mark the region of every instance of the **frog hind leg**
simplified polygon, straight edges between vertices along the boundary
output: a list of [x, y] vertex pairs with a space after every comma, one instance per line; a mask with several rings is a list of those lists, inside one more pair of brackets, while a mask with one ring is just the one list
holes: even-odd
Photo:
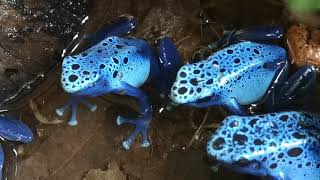
[[268, 105], [267, 109], [273, 110], [276, 108], [278, 109], [287, 106], [289, 106], [294, 103], [294, 101], [308, 94], [313, 88], [316, 82], [316, 78], [317, 74], [316, 70], [313, 66], [307, 65], [306, 65], [302, 67], [296, 72], [291, 76], [290, 76], [288, 80], [280, 84], [282, 85], [276, 93], [276, 97], [278, 97], [274, 100], [276, 101], [271, 104], [266, 104]]
[[243, 29], [230, 31], [226, 31], [224, 32], [222, 37], [220, 40], [213, 43], [208, 46], [210, 49], [214, 50], [228, 46], [242, 41], [250, 41], [260, 43], [271, 43], [276, 41], [282, 38], [284, 34], [284, 29], [280, 26], [258, 26], [254, 27], [251, 27]]
[[83, 39], [88, 40], [89, 40], [92, 45], [94, 45], [98, 43], [106, 38], [110, 36], [122, 36], [126, 35], [131, 32], [135, 30], [136, 28], [137, 23], [135, 18], [133, 16], [129, 15], [122, 15], [114, 22], [108, 25], [97, 32], [98, 33], [92, 34], [85, 34], [83, 38]]
[[64, 51], [64, 55], [62, 56], [68, 55], [75, 51], [80, 41], [84, 40], [88, 42], [89, 44], [87, 48], [89, 48], [94, 45], [98, 43], [106, 38], [110, 36], [123, 36], [135, 30], [137, 25], [136, 20], [133, 16], [129, 15], [122, 15], [114, 22], [108, 25], [100, 30], [94, 34], [85, 33], [84, 35], [79, 38], [76, 38], [79, 36], [75, 36], [75, 38], [69, 43], [67, 47]]
[[171, 39], [167, 37], [162, 37], [157, 40], [158, 49], [157, 47], [157, 53], [158, 59], [154, 59], [154, 60], [151, 64], [151, 80], [155, 87], [157, 87], [162, 94], [167, 95], [171, 92], [170, 91], [171, 87], [175, 80], [177, 72], [182, 65], [180, 58], [179, 53], [175, 45]]
[[77, 108], [79, 103], [83, 104], [84, 105], [89, 108], [91, 112], [94, 112], [97, 108], [98, 107], [94, 104], [92, 104], [84, 99], [82, 98], [84, 97], [77, 96], [70, 94], [67, 103], [61, 107], [56, 109], [56, 114], [60, 116], [63, 116], [66, 110], [70, 107], [71, 107], [71, 116], [68, 122], [68, 125], [72, 126], [76, 126], [78, 124], [77, 119]]
[[138, 134], [141, 133], [142, 141], [141, 147], [146, 147], [150, 146], [150, 142], [148, 140], [147, 134], [148, 128], [152, 118], [152, 106], [151, 106], [147, 96], [143, 91], [124, 82], [120, 82], [121, 86], [122, 89], [125, 90], [125, 93], [130, 96], [137, 98], [139, 105], [139, 109], [140, 117], [131, 119], [120, 116], [117, 117], [117, 124], [120, 125], [124, 123], [126, 123], [134, 125], [135, 127], [133, 131], [130, 136], [126, 140], [122, 142], [123, 147], [127, 150], [129, 150], [131, 146], [132, 143]]
[[246, 110], [238, 103], [236, 99], [232, 98], [230, 100], [225, 102], [223, 105], [223, 106], [227, 108], [231, 114], [236, 115], [241, 115], [239, 116], [247, 115]]

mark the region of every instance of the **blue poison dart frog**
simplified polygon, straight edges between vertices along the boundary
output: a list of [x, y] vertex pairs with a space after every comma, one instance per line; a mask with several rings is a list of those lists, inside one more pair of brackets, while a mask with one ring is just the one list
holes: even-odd
[[83, 96], [90, 97], [95, 97], [110, 93], [132, 96], [138, 100], [140, 117], [134, 119], [130, 119], [122, 116], [118, 116], [116, 121], [118, 125], [125, 123], [135, 125], [135, 129], [127, 140], [123, 141], [122, 145], [125, 149], [129, 149], [136, 136], [141, 133], [142, 141], [142, 147], [148, 147], [150, 144], [147, 137], [147, 132], [152, 116], [152, 107], [147, 96], [139, 87], [149, 81], [161, 92], [168, 95], [176, 74], [180, 66], [179, 57], [176, 47], [170, 39], [166, 37], [162, 37], [157, 41], [158, 47], [156, 50], [151, 48], [149, 44], [143, 39], [131, 38], [124, 37], [129, 32], [136, 28], [136, 22], [134, 18], [130, 16], [122, 16], [118, 21], [99, 32], [94, 36], [86, 36], [93, 42], [92, 46], [80, 54], [72, 55], [65, 57], [63, 61], [62, 68], [61, 83], [64, 90], [70, 94], [70, 100], [66, 105], [56, 110], [58, 115], [62, 115], [68, 107], [72, 106], [72, 116], [68, 123], [69, 125], [73, 126], [77, 125], [76, 114], [77, 104], [81, 102], [93, 110], [97, 107], [81, 99]]
[[[1, 139], [6, 139], [12, 141], [17, 141], [25, 143], [27, 143], [31, 142], [33, 138], [33, 134], [29, 127], [20, 121], [15, 119], [10, 118], [6, 118], [2, 116], [0, 116], [0, 135]], [[0, 144], [0, 180], [2, 177], [2, 169], [4, 161], [4, 153]]]
[[252, 116], [229, 116], [222, 122], [220, 126], [212, 135], [207, 145], [207, 152], [209, 156], [215, 160], [221, 165], [230, 168], [236, 172], [260, 176], [268, 176], [276, 180], [318, 180], [320, 176], [320, 117], [315, 115], [302, 112], [291, 111], [287, 112], [283, 112]]
[[[262, 101], [268, 103], [270, 107], [280, 104], [284, 101], [292, 100], [296, 96], [310, 89], [311, 85], [315, 81], [316, 73], [314, 67], [305, 66], [288, 79], [288, 67], [289, 69], [286, 50], [276, 45], [247, 41], [242, 41], [231, 45], [210, 55], [207, 59], [192, 64], [188, 64], [181, 67], [177, 74], [176, 79], [172, 87], [170, 96], [173, 101], [178, 104], [184, 104], [197, 107], [224, 106], [229, 109], [230, 113], [241, 115], [245, 114], [244, 105], [248, 105]], [[259, 40], [265, 40], [263, 35]], [[280, 37], [276, 35], [275, 39]]]

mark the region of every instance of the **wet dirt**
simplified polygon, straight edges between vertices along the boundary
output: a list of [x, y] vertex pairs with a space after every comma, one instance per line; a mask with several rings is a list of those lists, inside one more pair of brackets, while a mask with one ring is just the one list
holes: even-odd
[[[203, 109], [196, 109], [182, 106], [169, 111], [155, 114], [149, 130], [149, 138], [152, 143], [151, 147], [144, 149], [139, 147], [138, 138], [129, 152], [122, 148], [121, 143], [128, 136], [132, 129], [130, 125], [116, 126], [115, 117], [120, 113], [126, 113], [133, 114], [136, 107], [135, 101], [126, 97], [108, 96], [101, 97], [90, 100], [98, 105], [98, 109], [93, 113], [81, 105], [78, 112], [79, 125], [75, 128], [66, 125], [69, 114], [60, 119], [54, 112], [55, 108], [60, 107], [68, 98], [59, 85], [59, 75], [49, 81], [52, 82], [48, 90], [33, 99], [33, 106], [26, 106], [18, 113], [33, 130], [36, 138], [32, 143], [21, 146], [16, 146], [16, 149], [22, 148], [18, 157], [17, 169], [12, 168], [15, 160], [7, 149], [6, 173], [7, 179], [42, 180], [59, 180], [104, 179], [101, 177], [114, 177], [111, 179], [144, 180], [188, 180], [199, 179], [203, 180], [216, 179], [259, 179], [255, 177], [242, 175], [222, 169], [217, 174], [210, 169], [211, 161], [206, 157], [205, 149], [207, 137], [217, 124], [225, 117], [226, 113], [217, 108]], [[165, 35], [173, 38], [178, 48], [184, 63], [191, 62], [194, 52], [208, 43], [218, 38], [223, 29], [256, 25], [285, 24], [282, 14], [283, 7], [275, 6], [267, 1], [259, 2], [252, 0], [245, 3], [236, 3], [232, 1], [161, 0], [156, 2], [147, 0], [137, 2], [132, 0], [125, 1], [102, 0], [104, 1], [93, 1], [90, 7], [89, 19], [80, 33], [94, 33], [120, 15], [130, 14], [136, 17], [138, 22], [138, 30], [130, 36], [146, 38], [152, 45], [157, 38]], [[159, 112], [166, 102], [160, 99], [158, 94], [148, 86], [142, 88], [151, 96], [155, 108], [154, 112]], [[198, 15], [204, 13], [216, 23], [212, 26], [203, 25], [204, 20]], [[208, 115], [204, 127], [195, 135], [206, 114]], [[256, 7], [265, 7], [260, 12]], [[53, 123], [45, 124], [39, 122]]]

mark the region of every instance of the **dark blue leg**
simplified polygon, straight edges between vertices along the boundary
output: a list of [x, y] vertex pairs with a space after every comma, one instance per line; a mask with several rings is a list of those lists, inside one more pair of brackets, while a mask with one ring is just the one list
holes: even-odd
[[126, 140], [122, 143], [123, 147], [127, 150], [130, 149], [131, 144], [138, 134], [141, 133], [142, 137], [142, 142], [141, 147], [148, 147], [150, 144], [148, 140], [147, 133], [148, 128], [152, 118], [152, 107], [150, 104], [147, 96], [143, 91], [124, 82], [121, 82], [122, 89], [125, 90], [126, 95], [132, 96], [138, 99], [140, 116], [138, 118], [132, 119], [127, 118], [120, 116], [117, 117], [117, 124], [120, 125], [124, 123], [127, 123], [135, 125], [135, 129], [134, 130], [127, 140]]
[[195, 101], [197, 102], [187, 103], [186, 105], [195, 107], [200, 108], [206, 108], [212, 106], [216, 106], [223, 105], [220, 102], [220, 98], [216, 95], [212, 95], [212, 96]]
[[282, 62], [271, 64], [267, 64], [265, 68], [276, 69], [275, 75], [272, 81], [274, 83], [270, 85], [266, 94], [264, 95], [263, 100], [260, 101], [259, 104], [263, 104], [266, 108], [275, 106], [279, 100], [279, 93], [281, 88], [287, 79], [288, 77], [289, 66], [289, 62], [288, 61], [284, 61]]
[[3, 150], [1, 146], [1, 143], [0, 146], [0, 180], [2, 179], [2, 171], [4, 160], [4, 154]]
[[317, 76], [315, 68], [311, 66], [306, 65], [301, 68], [291, 76], [289, 78], [287, 81], [281, 83], [278, 91], [275, 91], [275, 97], [272, 103], [273, 104], [266, 104], [267, 106], [268, 111], [272, 111], [278, 108], [281, 108], [290, 106], [297, 98], [302, 97], [308, 94], [313, 88], [316, 82], [316, 76]]
[[29, 127], [22, 122], [22, 121], [10, 118], [7, 118], [0, 116], [0, 136], [6, 139], [13, 141], [18, 141], [26, 143], [31, 142], [33, 138], [33, 134]]
[[97, 106], [88, 102], [89, 101], [84, 100], [83, 97], [77, 96], [71, 94], [70, 93], [69, 98], [68, 102], [65, 105], [61, 107], [56, 109], [56, 114], [60, 116], [64, 116], [63, 115], [67, 109], [71, 106], [72, 113], [71, 116], [70, 120], [68, 121], [68, 125], [72, 126], [76, 126], [78, 124], [76, 116], [77, 114], [77, 107], [80, 102], [90, 109], [90, 111], [94, 112], [96, 110]]
[[81, 40], [85, 40], [89, 41], [89, 45], [88, 48], [98, 43], [104, 39], [110, 36], [123, 36], [131, 32], [136, 29], [136, 20], [133, 16], [129, 15], [123, 15], [118, 18], [114, 23], [108, 25], [97, 32], [98, 33], [92, 34], [85, 34], [81, 37], [74, 38], [69, 44], [65, 50], [64, 49], [63, 57], [70, 54], [71, 53], [76, 49], [78, 45]]
[[179, 53], [175, 45], [171, 39], [167, 37], [161, 37], [161, 38], [157, 40], [158, 48], [158, 53], [157, 51], [158, 58], [151, 62], [151, 80], [154, 85], [159, 89], [160, 93], [167, 95], [171, 92], [170, 91], [172, 85], [175, 80], [177, 71], [178, 71], [181, 66], [182, 65], [180, 60]]
[[227, 103], [226, 101], [224, 105], [229, 111], [229, 112], [235, 115], [247, 115], [247, 114], [243, 107], [233, 98], [231, 98]]
[[234, 31], [225, 31], [222, 38], [218, 41], [208, 46], [210, 49], [214, 50], [225, 47], [229, 45], [237, 43], [243, 41], [251, 41], [261, 43], [271, 43], [282, 38], [284, 33], [283, 28], [280, 26], [260, 26], [256, 27], [252, 27], [244, 29], [242, 29]]
[[82, 39], [89, 40], [92, 45], [96, 44], [108, 37], [111, 36], [122, 36], [126, 35], [136, 29], [136, 20], [133, 16], [129, 15], [125, 15], [121, 16], [113, 23], [103, 28], [93, 35], [86, 34]]

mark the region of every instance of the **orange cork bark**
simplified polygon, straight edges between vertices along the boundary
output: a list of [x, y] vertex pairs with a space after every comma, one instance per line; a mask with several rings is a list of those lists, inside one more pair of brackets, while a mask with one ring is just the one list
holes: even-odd
[[320, 31], [319, 29], [315, 30], [310, 30], [310, 31], [305, 27], [307, 26], [299, 25], [293, 25], [288, 29], [287, 34], [287, 43], [289, 51], [289, 55], [292, 62], [297, 65], [300, 66], [307, 64], [313, 65], [317, 67], [320, 67]]

